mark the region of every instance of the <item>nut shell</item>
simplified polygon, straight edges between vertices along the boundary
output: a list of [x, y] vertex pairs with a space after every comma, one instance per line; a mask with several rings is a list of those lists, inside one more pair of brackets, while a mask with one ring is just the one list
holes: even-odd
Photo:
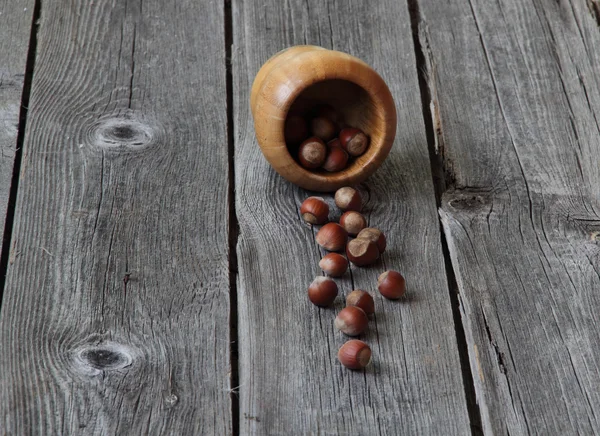
[[335, 139], [328, 143], [328, 151], [327, 156], [325, 162], [322, 167], [325, 170], [329, 172], [337, 172], [342, 170], [346, 168], [348, 161], [349, 157], [345, 150], [343, 150], [340, 146], [336, 146], [335, 143], [339, 143], [339, 141]]
[[350, 369], [356, 370], [365, 368], [370, 362], [372, 353], [370, 347], [365, 343], [359, 340], [354, 339], [346, 342], [338, 351], [338, 359], [342, 365]]
[[360, 129], [354, 128], [345, 128], [340, 132], [339, 137], [342, 147], [352, 156], [356, 157], [361, 155], [365, 152], [367, 148], [369, 143], [369, 139]]
[[337, 253], [329, 253], [323, 257], [319, 263], [320, 268], [327, 274], [332, 277], [339, 277], [343, 275], [346, 271], [348, 267], [348, 262], [346, 258], [341, 255]]
[[331, 305], [335, 299], [338, 293], [338, 288], [336, 283], [332, 279], [318, 275], [312, 282], [308, 289], [308, 296], [310, 301], [314, 304], [321, 307], [326, 307]]
[[319, 197], [308, 197], [302, 204], [300, 208], [300, 212], [304, 221], [314, 225], [326, 223], [328, 221], [329, 211], [329, 205], [325, 202], [323, 198]]
[[314, 112], [316, 117], [321, 117], [326, 118], [330, 120], [337, 125], [341, 120], [340, 114], [330, 105], [326, 104], [321, 104], [316, 107]]
[[358, 191], [351, 187], [342, 187], [336, 191], [335, 196], [335, 203], [341, 210], [346, 211], [360, 211], [362, 207], [362, 200], [360, 195]]
[[347, 245], [346, 253], [349, 260], [357, 266], [366, 266], [375, 263], [379, 257], [379, 251], [375, 243], [365, 239], [358, 239], [358, 238], [350, 241]]
[[386, 248], [386, 244], [387, 244], [385, 235], [379, 229], [375, 228], [365, 228], [359, 232], [357, 236], [358, 239], [366, 239], [376, 243], [380, 254], [384, 252]]
[[334, 322], [334, 326], [343, 333], [349, 336], [357, 336], [364, 332], [368, 325], [368, 318], [365, 312], [357, 306], [347, 306], [339, 312]]
[[367, 222], [364, 216], [358, 212], [354, 211], [348, 211], [343, 214], [340, 219], [340, 225], [347, 231], [349, 235], [355, 236], [363, 230], [367, 226]]
[[316, 235], [316, 241], [323, 249], [330, 251], [338, 251], [343, 250], [346, 245], [348, 236], [346, 230], [337, 223], [328, 223], [323, 226]]
[[309, 169], [315, 169], [321, 167], [325, 161], [327, 153], [327, 149], [325, 143], [320, 139], [316, 137], [312, 137], [307, 139], [300, 145], [298, 153], [298, 160], [303, 167]]
[[310, 130], [312, 135], [321, 139], [326, 142], [334, 138], [337, 130], [335, 123], [331, 120], [327, 118], [323, 117], [316, 117], [311, 120], [310, 125]]
[[379, 276], [378, 281], [378, 288], [380, 292], [385, 298], [392, 299], [398, 299], [404, 295], [406, 291], [406, 285], [404, 277], [398, 272], [390, 270], [383, 273]]
[[375, 311], [375, 305], [373, 297], [367, 292], [363, 290], [353, 290], [346, 298], [346, 306], [355, 306], [361, 309], [368, 315], [372, 315]]

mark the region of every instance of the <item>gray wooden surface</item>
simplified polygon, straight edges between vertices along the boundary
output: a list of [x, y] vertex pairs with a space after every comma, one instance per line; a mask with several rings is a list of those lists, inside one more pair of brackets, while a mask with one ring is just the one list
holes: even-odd
[[[0, 274], [7, 274], [0, 314], [0, 434], [480, 434], [600, 434], [600, 293], [600, 5], [597, 0], [481, 0], [323, 1], [203, 2], [38, 0], [40, 25], [32, 29], [34, 0], [0, 1], [0, 227], [5, 223], [17, 138], [24, 136], [19, 182], [10, 247], [3, 248]], [[296, 44], [315, 44], [352, 53], [370, 63], [388, 82], [398, 106], [398, 134], [391, 156], [371, 179], [361, 186], [368, 220], [388, 233], [389, 251], [373, 268], [355, 269], [338, 281], [343, 296], [356, 287], [375, 292], [377, 314], [364, 338], [373, 348], [374, 362], [365, 372], [347, 372], [336, 360], [337, 349], [346, 339], [332, 326], [343, 297], [330, 309], [317, 309], [308, 302], [305, 289], [317, 273], [321, 250], [314, 244], [314, 231], [300, 220], [297, 207], [310, 193], [288, 184], [271, 170], [257, 147], [248, 105], [249, 90], [260, 65], [280, 49]], [[408, 297], [398, 302], [383, 300], [376, 292], [376, 276], [386, 268], [397, 268], [407, 276]], [[35, 59], [26, 128], [18, 131], [27, 56]], [[32, 30], [38, 53], [29, 45]]]
[[493, 2], [478, 0], [443, 3], [433, 0], [421, 0], [421, 42], [429, 51], [429, 69], [439, 130], [438, 145], [454, 187], [445, 195], [441, 215], [458, 281], [476, 393], [486, 434], [594, 434], [600, 432], [600, 342], [598, 312], [600, 305], [600, 201], [600, 130], [598, 122], [600, 115], [600, 32], [592, 1], [553, 2], [508, 0]]
[[[233, 2], [233, 55], [235, 142], [236, 208], [240, 226], [238, 250], [239, 272], [238, 280], [240, 429], [242, 434], [283, 434], [288, 432], [318, 434], [468, 434], [469, 425], [444, 264], [420, 98], [408, 7], [404, 1], [372, 4], [350, 2], [273, 2]], [[321, 274], [318, 264], [320, 254], [312, 230], [299, 219], [298, 206], [310, 193], [290, 185], [269, 168], [256, 143], [248, 103], [249, 91], [258, 68], [274, 53], [293, 44], [315, 44], [348, 52], [367, 61], [388, 81], [397, 103], [399, 127], [393, 151], [381, 170], [361, 188], [368, 201], [364, 211], [371, 225], [379, 227], [388, 235], [388, 251], [381, 262], [372, 268], [354, 269], [339, 282], [342, 290], [334, 309], [318, 309], [309, 302], [305, 291], [315, 275]], [[365, 339], [373, 349], [374, 364], [363, 372], [349, 372], [336, 359], [337, 350], [348, 338], [334, 329], [333, 320], [343, 304], [343, 297], [354, 288], [368, 289], [376, 295], [376, 316]], [[376, 290], [377, 276], [387, 268], [400, 270], [407, 276], [408, 296], [404, 301], [385, 301]]]
[[20, 112], [30, 34], [34, 9], [34, 0], [19, 1], [17, 8], [12, 0], [0, 0], [0, 7], [0, 235], [3, 235], [15, 155], [16, 151]]
[[42, 2], [37, 54], [24, 149], [11, 252], [0, 323], [0, 434], [226, 434], [232, 431], [229, 364], [228, 170], [223, 5], [209, 8], [192, 1], [165, 3], [159, 0], [71, 2], [49, 0]]

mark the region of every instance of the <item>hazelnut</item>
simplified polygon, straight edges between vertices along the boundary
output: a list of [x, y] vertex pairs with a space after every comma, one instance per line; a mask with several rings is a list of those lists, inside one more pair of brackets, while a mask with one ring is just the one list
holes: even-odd
[[365, 343], [359, 340], [349, 340], [338, 350], [338, 359], [342, 365], [350, 369], [364, 369], [370, 362], [372, 353], [370, 347]]
[[346, 306], [355, 306], [363, 310], [367, 315], [372, 315], [375, 311], [374, 300], [372, 296], [367, 292], [363, 290], [353, 290], [346, 298]]
[[340, 225], [347, 231], [349, 235], [355, 236], [364, 229], [367, 225], [366, 219], [363, 215], [358, 212], [354, 211], [348, 211], [343, 214], [340, 219]]
[[339, 254], [335, 253], [329, 253], [323, 257], [319, 263], [320, 268], [328, 275], [334, 277], [339, 277], [343, 275], [346, 271], [348, 267], [348, 262], [346, 258]]
[[378, 288], [380, 292], [385, 298], [392, 299], [398, 299], [404, 295], [406, 291], [406, 285], [404, 277], [399, 273], [395, 271], [386, 271], [379, 276], [378, 281]]
[[340, 132], [339, 137], [342, 147], [352, 156], [356, 157], [362, 155], [366, 150], [369, 143], [369, 139], [360, 129], [354, 128], [345, 128]]
[[347, 234], [346, 230], [336, 223], [328, 223], [323, 226], [316, 235], [316, 242], [323, 248], [329, 251], [340, 251], [346, 246], [347, 238]]
[[319, 168], [325, 161], [327, 150], [325, 143], [320, 139], [316, 137], [312, 137], [307, 139], [300, 145], [298, 155], [299, 162], [304, 168], [311, 169]]
[[346, 211], [351, 210], [356, 211], [360, 211], [362, 207], [362, 200], [360, 195], [358, 191], [353, 188], [349, 187], [342, 187], [336, 191], [335, 196], [335, 203], [341, 210]]
[[380, 254], [384, 252], [386, 248], [386, 238], [384, 234], [380, 230], [376, 228], [365, 228], [358, 233], [357, 238], [362, 239], [366, 239], [376, 243]]
[[355, 306], [347, 306], [339, 312], [334, 322], [334, 326], [343, 333], [349, 336], [356, 336], [364, 332], [368, 324], [368, 318], [365, 312], [361, 309]]
[[317, 306], [324, 307], [331, 305], [335, 299], [338, 293], [338, 288], [336, 284], [332, 279], [322, 276], [318, 276], [313, 280], [308, 289], [308, 296], [310, 301]]
[[323, 198], [319, 197], [308, 197], [302, 204], [300, 208], [300, 212], [305, 222], [312, 224], [322, 224], [328, 221], [329, 209], [328, 205]]
[[346, 253], [349, 260], [357, 266], [366, 266], [375, 263], [379, 256], [379, 252], [375, 243], [365, 239], [358, 239], [358, 238], [350, 241], [347, 246]]
[[310, 130], [312, 135], [321, 139], [326, 142], [334, 138], [336, 133], [337, 129], [334, 122], [328, 118], [322, 117], [316, 117], [311, 120], [310, 125]]
[[288, 145], [296, 145], [302, 142], [309, 136], [307, 124], [303, 117], [296, 115], [292, 115], [287, 118], [285, 122], [284, 130], [284, 134], [285, 140]]
[[322, 168], [329, 172], [335, 172], [340, 171], [346, 168], [349, 156], [339, 145], [339, 140], [335, 139], [327, 143], [328, 153], [325, 162]]
[[339, 114], [331, 105], [325, 104], [321, 104], [316, 107], [314, 112], [316, 117], [321, 117], [326, 118], [330, 120], [336, 125], [342, 120]]

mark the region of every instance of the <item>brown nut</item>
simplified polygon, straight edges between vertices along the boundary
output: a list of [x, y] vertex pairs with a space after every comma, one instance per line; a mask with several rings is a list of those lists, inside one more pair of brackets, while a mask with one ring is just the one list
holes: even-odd
[[299, 144], [303, 141], [309, 136], [307, 124], [303, 117], [296, 115], [292, 115], [287, 118], [285, 122], [284, 130], [284, 134], [285, 140], [288, 145], [295, 145]]
[[346, 246], [347, 238], [348, 238], [346, 230], [336, 223], [328, 223], [323, 226], [316, 235], [316, 241], [323, 249], [330, 251], [340, 251]]
[[367, 148], [369, 143], [369, 139], [360, 129], [354, 128], [345, 128], [340, 132], [339, 137], [342, 147], [352, 156], [356, 157], [361, 155], [365, 152]]
[[346, 271], [348, 267], [348, 262], [346, 258], [339, 254], [335, 253], [329, 253], [323, 257], [319, 263], [320, 268], [328, 275], [334, 277], [339, 277], [343, 275]]
[[338, 359], [342, 365], [350, 369], [356, 370], [365, 368], [370, 362], [372, 353], [370, 347], [365, 343], [359, 340], [349, 340], [338, 350]]
[[340, 140], [334, 139], [327, 144], [328, 152], [325, 162], [322, 168], [329, 172], [335, 172], [340, 171], [346, 168], [348, 161], [349, 157], [345, 150], [344, 150], [338, 145]]
[[331, 106], [327, 104], [321, 104], [316, 107], [314, 113], [316, 117], [321, 117], [326, 118], [332, 121], [336, 126], [341, 121], [341, 117], [339, 113]]
[[310, 125], [310, 130], [312, 135], [321, 139], [326, 142], [334, 138], [337, 130], [335, 123], [331, 120], [327, 118], [323, 117], [316, 117], [311, 120]]
[[386, 238], [384, 234], [379, 229], [375, 228], [365, 228], [359, 232], [356, 239], [365, 239], [369, 240], [373, 242], [377, 245], [380, 254], [384, 252], [386, 248]]
[[364, 332], [368, 325], [368, 318], [365, 312], [361, 309], [355, 306], [347, 306], [339, 312], [334, 322], [334, 326], [343, 333], [349, 336], [356, 336]]
[[338, 293], [338, 288], [336, 284], [332, 279], [322, 276], [317, 276], [308, 288], [308, 296], [310, 301], [317, 306], [324, 307], [331, 305], [335, 299]]
[[341, 216], [340, 221], [340, 225], [347, 231], [349, 235], [355, 236], [363, 230], [367, 226], [367, 222], [364, 216], [358, 212], [354, 211], [347, 211]]
[[348, 242], [346, 252], [348, 259], [357, 266], [366, 266], [375, 263], [379, 257], [379, 253], [376, 244], [368, 240], [356, 238]]
[[329, 208], [328, 204], [320, 197], [308, 197], [302, 204], [300, 208], [300, 212], [304, 221], [314, 225], [317, 224], [322, 224], [328, 222]]
[[362, 200], [360, 195], [358, 191], [353, 188], [349, 187], [342, 187], [336, 191], [335, 196], [335, 203], [341, 210], [346, 211], [350, 210], [355, 211], [360, 211], [362, 207]]
[[303, 167], [309, 169], [315, 169], [321, 167], [325, 161], [327, 152], [326, 144], [320, 139], [316, 137], [312, 137], [307, 139], [300, 145], [298, 153], [298, 160]]
[[378, 281], [378, 288], [380, 292], [385, 298], [392, 299], [398, 299], [404, 295], [406, 291], [406, 285], [404, 277], [399, 273], [395, 271], [390, 270], [383, 273], [379, 276]]
[[368, 315], [372, 315], [375, 311], [375, 306], [373, 297], [367, 292], [363, 290], [353, 290], [346, 298], [346, 306], [355, 306], [361, 309]]

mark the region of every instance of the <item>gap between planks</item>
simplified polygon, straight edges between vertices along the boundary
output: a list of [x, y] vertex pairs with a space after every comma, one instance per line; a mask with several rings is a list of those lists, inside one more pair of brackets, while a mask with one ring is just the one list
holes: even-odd
[[[421, 28], [422, 22], [418, 0], [407, 0], [411, 24], [416, 65], [421, 98], [421, 104], [426, 133], [431, 169], [432, 178], [437, 208], [441, 207], [441, 200], [444, 193], [453, 182], [453, 175], [445, 166], [442, 150], [438, 150], [436, 143], [436, 135], [441, 135], [435, 129], [433, 93], [431, 88], [432, 82], [435, 78], [434, 73], [426, 58], [426, 48], [420, 38], [426, 33]], [[481, 415], [477, 401], [470, 364], [465, 332], [461, 317], [457, 283], [451, 260], [445, 233], [440, 219], [438, 218], [442, 250], [446, 275], [450, 297], [461, 370], [471, 429], [473, 435], [483, 435], [483, 428], [481, 422]]]
[[21, 167], [22, 155], [22, 151], [25, 135], [29, 102], [37, 49], [37, 35], [39, 27], [38, 21], [41, 13], [41, 0], [35, 0], [31, 23], [29, 43], [28, 47], [23, 88], [22, 92], [14, 160], [5, 221], [3, 238], [0, 255], [0, 308], [2, 307], [2, 303], [8, 266], [9, 261], [16, 202]]

